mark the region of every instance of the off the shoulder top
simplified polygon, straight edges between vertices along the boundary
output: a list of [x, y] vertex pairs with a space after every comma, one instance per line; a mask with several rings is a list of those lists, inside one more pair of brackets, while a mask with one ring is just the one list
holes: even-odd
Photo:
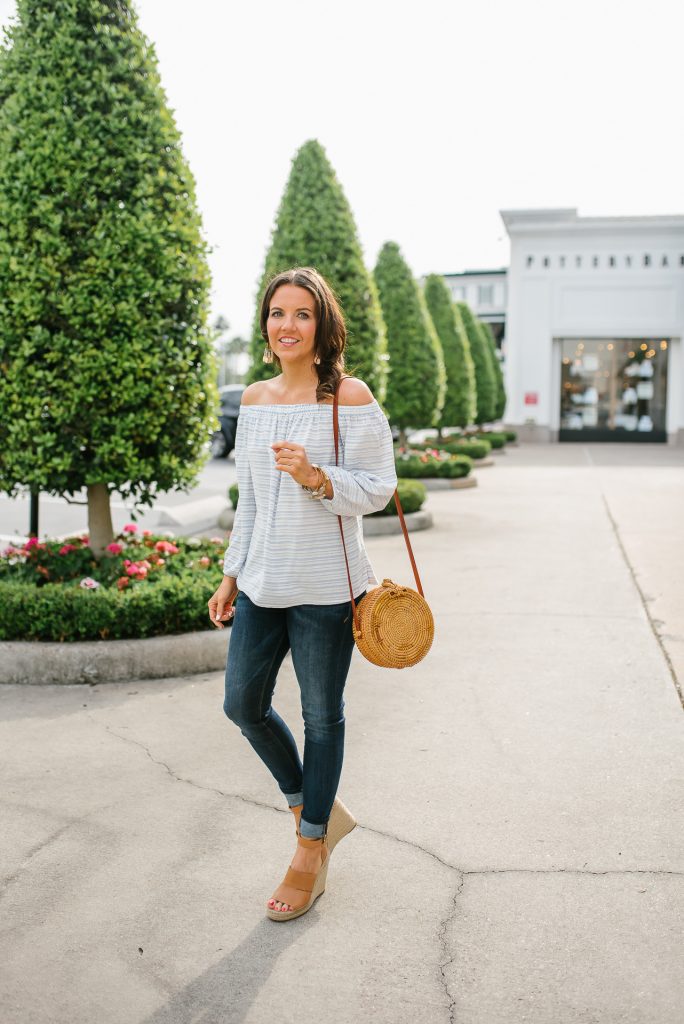
[[[237, 586], [258, 606], [283, 608], [299, 604], [336, 604], [349, 600], [349, 588], [337, 515], [342, 517], [354, 597], [378, 582], [364, 547], [361, 516], [385, 508], [397, 485], [392, 436], [388, 421], [376, 399], [365, 405], [339, 405], [339, 465], [335, 465], [332, 404], [242, 404], [236, 429], [235, 458], [239, 497], [230, 543], [224, 558], [224, 574], [237, 578]], [[327, 470], [335, 492], [332, 499], [312, 499], [288, 473], [275, 469], [275, 454], [270, 444], [287, 440], [303, 445], [309, 460]]]

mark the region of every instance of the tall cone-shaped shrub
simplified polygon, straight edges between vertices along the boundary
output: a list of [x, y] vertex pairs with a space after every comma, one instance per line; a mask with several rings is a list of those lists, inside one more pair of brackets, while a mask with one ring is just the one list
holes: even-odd
[[470, 345], [470, 349], [475, 371], [476, 393], [476, 410], [475, 423], [481, 425], [493, 421], [496, 414], [496, 393], [495, 372], [491, 360], [491, 355], [487, 344], [480, 331], [477, 320], [467, 304], [460, 301], [457, 305]]
[[109, 495], [115, 489], [138, 505], [151, 505], [155, 491], [188, 488], [196, 478], [216, 408], [215, 370], [206, 324], [209, 277], [192, 176], [181, 152], [180, 138], [161, 86], [153, 48], [138, 28], [136, 12], [122, 0], [18, 0], [17, 15], [0, 51], [0, 409], [0, 489], [12, 495], [23, 486], [65, 496], [86, 488], [91, 546], [98, 556], [113, 536]]
[[475, 421], [476, 407], [475, 373], [468, 338], [459, 312], [452, 300], [448, 287], [441, 275], [431, 274], [426, 278], [424, 292], [427, 306], [442, 346], [446, 373], [446, 393], [439, 423], [440, 437], [442, 427], [466, 427]]
[[298, 266], [314, 266], [331, 285], [341, 303], [348, 330], [345, 358], [346, 368], [366, 382], [379, 402], [383, 402], [386, 379], [386, 346], [385, 331], [374, 281], [365, 265], [352, 213], [341, 186], [322, 146], [317, 140], [308, 140], [298, 151], [293, 160], [290, 174], [277, 214], [271, 242], [258, 292], [251, 348], [252, 364], [246, 380], [251, 381], [269, 378], [280, 371], [272, 365], [262, 363], [265, 343], [259, 328], [259, 312], [261, 297], [269, 280], [277, 273]]
[[498, 356], [496, 342], [490, 326], [484, 321], [479, 321], [480, 329], [486, 341], [490, 354], [491, 361], [494, 372], [496, 394], [494, 420], [501, 420], [504, 414], [506, 405], [506, 399], [505, 386], [502, 366]]
[[374, 273], [378, 289], [383, 316], [387, 329], [389, 361], [389, 375], [385, 404], [390, 422], [400, 428], [404, 440], [407, 427], [418, 429], [438, 425], [444, 401], [446, 378], [442, 348], [424, 299], [423, 293], [405, 261], [398, 245], [388, 241], [380, 251]]

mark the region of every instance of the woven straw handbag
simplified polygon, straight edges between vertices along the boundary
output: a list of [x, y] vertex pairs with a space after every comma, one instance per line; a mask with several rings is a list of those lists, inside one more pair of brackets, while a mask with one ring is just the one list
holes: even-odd
[[[397, 489], [394, 497], [415, 578], [417, 590], [398, 584], [386, 577], [381, 585], [370, 590], [357, 605], [354, 599], [341, 515], [338, 519], [344, 552], [353, 613], [353, 634], [357, 647], [366, 659], [378, 666], [390, 668], [403, 668], [415, 665], [429, 652], [434, 636], [434, 622], [431, 610], [425, 598], [411, 546]], [[336, 466], [339, 458], [338, 385], [333, 404], [333, 422]]]

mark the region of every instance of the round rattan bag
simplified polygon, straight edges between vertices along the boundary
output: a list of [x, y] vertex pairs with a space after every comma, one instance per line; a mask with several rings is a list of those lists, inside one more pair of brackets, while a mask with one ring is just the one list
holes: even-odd
[[354, 639], [360, 651], [368, 660], [377, 665], [390, 668], [403, 668], [415, 665], [429, 652], [434, 636], [434, 622], [431, 610], [426, 600], [414, 589], [396, 584], [390, 579], [384, 579], [381, 585], [370, 590], [356, 606], [357, 614], [353, 623]]

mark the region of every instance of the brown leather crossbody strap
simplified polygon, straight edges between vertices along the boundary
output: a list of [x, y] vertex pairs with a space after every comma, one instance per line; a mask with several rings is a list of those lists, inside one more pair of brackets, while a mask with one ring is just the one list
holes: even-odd
[[[404, 537], [408, 551], [418, 592], [423, 597], [423, 591], [412, 549], [397, 489], [395, 490], [394, 497]], [[359, 629], [358, 617], [353, 592], [341, 516], [337, 515], [343, 546], [354, 619], [357, 630]], [[338, 403], [339, 383], [334, 395], [333, 410], [333, 425], [335, 449], [335, 456], [336, 466], [339, 462], [339, 432]]]

